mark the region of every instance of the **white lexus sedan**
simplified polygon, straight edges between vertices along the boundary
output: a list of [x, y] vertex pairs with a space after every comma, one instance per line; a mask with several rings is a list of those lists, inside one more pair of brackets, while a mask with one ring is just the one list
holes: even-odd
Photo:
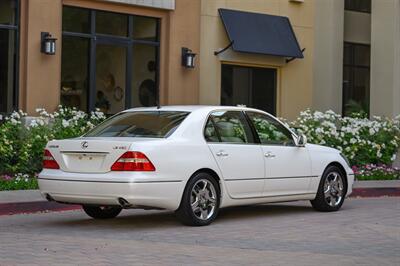
[[113, 116], [83, 136], [73, 139], [50, 141], [46, 146], [43, 162], [43, 169], [38, 178], [41, 194], [50, 201], [82, 205], [84, 211], [91, 217], [102, 219], [115, 217], [124, 209], [132, 208], [153, 209], [163, 209], [175, 211], [178, 218], [186, 225], [208, 225], [215, 219], [220, 208], [231, 206], [302, 200], [310, 200], [313, 207], [319, 211], [336, 211], [340, 209], [346, 196], [351, 193], [354, 175], [346, 159], [338, 150], [318, 145], [307, 144], [304, 136], [299, 136], [273, 116], [260, 110], [242, 107], [212, 106], [165, 106], [159, 107], [129, 109]]

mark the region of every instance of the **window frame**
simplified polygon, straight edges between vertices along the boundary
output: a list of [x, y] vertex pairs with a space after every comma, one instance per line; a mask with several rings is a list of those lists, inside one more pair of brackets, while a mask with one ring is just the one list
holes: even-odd
[[[350, 42], [344, 42], [344, 47], [347, 45], [350, 45], [350, 63], [345, 63], [346, 61], [344, 57], [345, 56], [344, 51], [345, 47], [344, 49], [343, 47], [343, 66], [342, 87], [342, 115], [344, 116], [346, 112], [346, 107], [347, 99], [345, 99], [344, 72], [345, 67], [350, 68], [351, 81], [354, 83], [355, 69], [364, 69], [369, 71], [369, 83], [371, 82], [371, 57], [370, 57], [368, 66], [364, 65], [360, 65], [355, 63], [355, 46], [359, 46], [368, 47], [369, 49], [370, 55], [371, 56], [371, 45], [370, 44], [366, 44]], [[369, 118], [370, 112], [370, 92], [371, 88], [370, 83], [368, 89], [366, 93], [367, 97], [366, 101], [368, 105], [368, 110], [367, 108], [366, 112]]]
[[[240, 68], [245, 69], [251, 73], [247, 82], [250, 86], [248, 92], [247, 90], [248, 102], [239, 104], [244, 104], [248, 107], [252, 107], [260, 109], [274, 114], [275, 115], [277, 111], [278, 91], [278, 81], [279, 76], [278, 69], [274, 67], [268, 66], [246, 65], [235, 63], [226, 62], [222, 62], [220, 68], [221, 66], [221, 71], [220, 92], [221, 94], [219, 99], [221, 104], [222, 104], [223, 85], [224, 81], [223, 76], [223, 72], [225, 67], [231, 67], [232, 69], [236, 68]], [[253, 95], [255, 92], [253, 85], [253, 74], [255, 70], [272, 70], [274, 73], [274, 85], [271, 110], [265, 110], [258, 107], [254, 107]], [[224, 104], [227, 105], [236, 105], [234, 104]]]
[[[256, 110], [245, 110], [223, 109], [218, 110], [213, 110], [208, 113], [203, 126], [203, 137], [206, 143], [213, 144], [229, 144], [252, 145], [263, 145], [267, 146], [268, 145], [277, 146], [292, 147], [296, 147], [297, 134], [283, 123], [276, 118], [272, 115], [268, 113], [262, 111]], [[236, 143], [222, 142], [220, 135], [216, 127], [215, 122], [212, 117], [211, 114], [217, 111], [235, 111], [243, 113], [247, 124], [250, 128], [254, 143]], [[255, 127], [250, 118], [247, 112], [251, 112], [266, 116], [270, 118], [275, 121], [288, 131], [291, 135], [294, 145], [266, 144], [261, 143], [261, 141], [259, 137]], [[215, 130], [216, 134], [219, 140], [215, 142], [208, 141], [205, 136], [205, 131], [209, 120], [211, 121]]]
[[19, 0], [14, 0], [16, 4], [15, 13], [15, 23], [11, 25], [7, 24], [0, 24], [0, 29], [4, 30], [13, 31], [14, 31], [15, 37], [14, 47], [15, 51], [14, 65], [13, 82], [13, 95], [12, 110], [7, 110], [6, 108], [6, 113], [0, 112], [0, 114], [5, 114], [13, 111], [14, 110], [18, 109], [19, 103], [19, 68], [20, 64], [19, 60], [20, 56], [20, 9], [21, 1]]
[[[90, 43], [89, 47], [88, 78], [87, 111], [91, 111], [95, 110], [96, 83], [95, 79], [96, 71], [96, 47], [97, 43], [107, 42], [113, 44], [127, 47], [126, 75], [125, 102], [125, 109], [134, 108], [131, 95], [132, 89], [132, 78], [131, 78], [133, 70], [133, 48], [135, 44], [142, 44], [152, 46], [156, 48], [155, 55], [156, 64], [155, 75], [156, 93], [155, 97], [156, 103], [160, 103], [160, 60], [161, 38], [161, 18], [155, 17], [131, 14], [111, 11], [73, 6], [74, 5], [62, 5], [62, 8], [66, 7], [71, 8], [88, 10], [90, 18], [89, 33], [72, 32], [62, 30], [62, 36], [76, 37], [88, 39]], [[128, 32], [126, 36], [122, 36], [96, 33], [96, 12], [106, 12], [128, 16], [127, 25]], [[156, 22], [156, 41], [137, 40], [133, 38], [134, 17], [145, 17], [154, 19]]]
[[81, 137], [101, 138], [105, 136], [91, 136], [98, 128], [102, 127], [111, 120], [117, 118], [117, 117], [122, 115], [129, 114], [133, 115], [135, 113], [156, 113], [154, 112], [160, 113], [164, 112], [165, 113], [181, 113], [185, 115], [185, 116], [180, 122], [178, 125], [172, 128], [162, 136], [161, 137], [149, 136], [117, 136], [115, 137], [126, 138], [149, 138], [166, 139], [173, 135], [176, 131], [186, 119], [190, 116], [191, 112], [187, 111], [172, 111], [166, 110], [162, 111], [152, 110], [139, 110], [135, 111], [123, 111], [113, 115], [108, 118], [95, 127], [90, 130], [83, 135]]
[[346, 3], [348, 3], [348, 0], [345, 0], [344, 5], [344, 10], [347, 11], [358, 12], [362, 13], [371, 14], [372, 10], [372, 1], [370, 0], [362, 0], [365, 1], [369, 1], [369, 10], [366, 11], [357, 9], [356, 8], [352, 8], [347, 6]]
[[[250, 110], [246, 110], [245, 112], [247, 119], [248, 117], [248, 122], [252, 128], [253, 133], [258, 140], [259, 144], [263, 146], [273, 146], [292, 147], [296, 147], [296, 138], [297, 136], [293, 131], [280, 121], [271, 115], [270, 114], [257, 111]], [[249, 113], [252, 113], [267, 117], [274, 121], [278, 124], [290, 134], [292, 141], [293, 145], [286, 145], [278, 143], [262, 143], [255, 126], [253, 122], [250, 117]]]
[[[246, 145], [256, 145], [260, 144], [258, 139], [256, 135], [254, 135], [254, 132], [252, 127], [244, 110], [221, 109], [220, 109], [216, 110], [213, 110], [208, 113], [207, 117], [203, 126], [203, 137], [206, 143], [213, 144], [227, 144]], [[221, 136], [216, 126], [216, 124], [212, 116], [211, 115], [216, 112], [235, 112], [240, 113], [241, 116], [243, 116], [244, 121], [248, 127], [250, 135], [247, 135], [247, 133], [245, 129], [244, 130], [247, 137], [251, 137], [253, 141], [251, 142], [241, 142], [243, 143], [235, 142], [223, 142], [221, 138]], [[213, 126], [215, 131], [218, 138], [218, 141], [212, 142], [207, 140], [205, 136], [205, 132], [208, 122], [208, 121], [212, 121]]]

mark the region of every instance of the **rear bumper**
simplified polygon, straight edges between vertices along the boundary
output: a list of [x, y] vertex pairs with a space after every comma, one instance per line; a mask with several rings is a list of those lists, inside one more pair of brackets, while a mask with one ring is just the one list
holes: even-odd
[[112, 181], [108, 181], [91, 180], [91, 178], [83, 179], [79, 173], [77, 178], [70, 174], [68, 178], [56, 176], [41, 173], [38, 178], [39, 188], [43, 197], [49, 196], [56, 201], [60, 202], [78, 204], [120, 205], [119, 199], [123, 199], [127, 201], [131, 207], [144, 208], [158, 208], [172, 210], [176, 210], [179, 206], [184, 187], [184, 182], [177, 180], [167, 180], [135, 181], [131, 179]]

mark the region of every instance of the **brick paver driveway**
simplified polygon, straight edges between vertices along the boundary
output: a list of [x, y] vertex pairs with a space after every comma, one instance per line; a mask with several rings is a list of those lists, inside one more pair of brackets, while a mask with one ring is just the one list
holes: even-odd
[[160, 265], [213, 265], [217, 264], [234, 265], [400, 265], [400, 198], [381, 198], [379, 199], [348, 199], [341, 211], [336, 213], [319, 213], [312, 210], [308, 202], [276, 204], [228, 209], [221, 212], [220, 216], [211, 226], [194, 228], [180, 225], [170, 212], [125, 210], [121, 216], [113, 220], [101, 221], [88, 219], [82, 211], [6, 216], [0, 217], [0, 265]]

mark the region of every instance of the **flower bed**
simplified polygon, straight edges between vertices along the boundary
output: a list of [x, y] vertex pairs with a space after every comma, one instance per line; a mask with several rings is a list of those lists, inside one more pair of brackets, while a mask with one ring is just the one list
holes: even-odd
[[[101, 112], [96, 111], [88, 114], [73, 108], [67, 108], [61, 106], [53, 113], [48, 113], [43, 109], [37, 109], [38, 116], [30, 120], [26, 118], [27, 114], [21, 111], [15, 112], [9, 116], [4, 118], [0, 126], [0, 190], [5, 189], [33, 188], [37, 186], [35, 178], [31, 178], [41, 170], [43, 151], [46, 144], [49, 140], [71, 138], [80, 136], [104, 120], [106, 116]], [[20, 173], [24, 173], [22, 178]]]
[[[308, 142], [332, 147], [338, 149], [349, 158], [351, 165], [360, 165], [365, 167], [357, 167], [358, 171], [357, 178], [362, 180], [371, 179], [399, 179], [399, 169], [387, 167], [396, 159], [396, 153], [400, 144], [400, 115], [393, 119], [375, 117], [371, 120], [359, 117], [343, 117], [330, 111], [324, 113], [316, 111], [306, 110], [294, 121], [287, 124], [307, 136]], [[48, 141], [54, 139], [61, 139], [77, 137], [83, 134], [105, 119], [105, 115], [98, 111], [87, 113], [71, 108], [60, 107], [53, 113], [48, 113], [43, 109], [37, 109], [38, 116], [24, 124], [27, 114], [21, 111], [15, 112], [4, 118], [0, 116], [0, 190], [25, 189], [37, 188], [37, 183], [34, 177], [41, 169], [43, 150]], [[377, 166], [372, 168], [371, 164]]]
[[355, 174], [357, 180], [396, 180], [400, 179], [400, 169], [396, 167], [392, 167], [387, 165], [381, 164], [377, 165], [373, 164], [369, 164], [360, 167], [354, 166], [352, 168]]
[[37, 189], [38, 187], [36, 176], [31, 176], [27, 174], [22, 174], [20, 173], [13, 176], [7, 175], [0, 176], [0, 191], [9, 190], [20, 190], [33, 189]]
[[332, 111], [328, 111], [324, 113], [316, 111], [306, 110], [293, 122], [288, 124], [299, 132], [305, 134], [310, 143], [320, 144], [338, 149], [347, 157], [352, 165], [384, 164], [389, 165], [396, 159], [396, 154], [400, 145], [400, 115], [392, 119], [378, 117], [374, 117], [370, 120], [362, 117], [342, 117]]

